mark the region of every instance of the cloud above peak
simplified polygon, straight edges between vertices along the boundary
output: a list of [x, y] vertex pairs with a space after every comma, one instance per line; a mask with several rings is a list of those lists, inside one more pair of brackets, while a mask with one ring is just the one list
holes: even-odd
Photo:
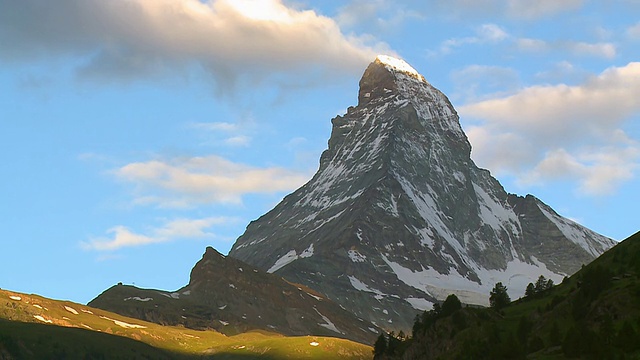
[[196, 0], [129, 0], [113, 1], [91, 0], [61, 0], [53, 2], [34, 0], [0, 0], [0, 60], [48, 60], [57, 56], [70, 56], [78, 59], [77, 75], [83, 78], [128, 80], [184, 71], [194, 66], [210, 73], [220, 87], [231, 86], [240, 79], [252, 82], [259, 82], [275, 74], [296, 71], [303, 73], [311, 70], [341, 73], [359, 71], [380, 52], [387, 49], [386, 45], [378, 43], [371, 45], [361, 38], [344, 35], [335, 21], [310, 10], [299, 10], [288, 7], [279, 0], [212, 0], [204, 2]]
[[577, 179], [581, 193], [593, 195], [611, 194], [620, 183], [632, 178], [640, 165], [640, 143], [629, 138], [623, 130], [625, 124], [640, 115], [640, 104], [636, 100], [640, 95], [640, 63], [633, 62], [621, 67], [612, 67], [576, 86], [569, 86], [564, 84], [527, 87], [512, 95], [467, 104], [459, 109], [463, 118], [478, 120], [467, 127], [467, 132], [474, 147], [474, 159], [482, 165], [498, 172], [512, 174], [525, 184], [538, 183], [559, 178]]

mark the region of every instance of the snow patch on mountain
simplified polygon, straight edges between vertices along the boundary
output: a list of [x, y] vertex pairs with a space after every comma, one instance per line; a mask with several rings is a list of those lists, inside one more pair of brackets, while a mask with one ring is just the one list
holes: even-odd
[[34, 318], [42, 322], [49, 323], [53, 323], [53, 321], [48, 319], [45, 319], [43, 316], [39, 315], [33, 315]]
[[421, 298], [416, 298], [410, 297], [405, 299], [405, 301], [412, 305], [412, 307], [416, 309], [417, 310], [425, 311], [433, 309], [433, 303], [425, 299]]
[[355, 277], [353, 276], [348, 276], [349, 280], [351, 284], [356, 290], [373, 293], [380, 296], [386, 296], [388, 295], [384, 293], [379, 290], [371, 288], [367, 285]]
[[353, 250], [349, 250], [348, 253], [348, 255], [352, 262], [356, 263], [361, 262], [365, 262], [366, 260], [366, 256], [363, 255], [358, 252], [359, 251]]
[[299, 256], [295, 250], [291, 250], [277, 260], [267, 271], [268, 273], [272, 273], [288, 265], [294, 261], [303, 258], [307, 258], [313, 256], [314, 252], [314, 247], [312, 243], [308, 248], [303, 251]]
[[330, 330], [339, 334], [343, 334], [335, 325], [329, 318], [322, 314], [314, 307], [314, 309], [322, 318], [325, 323], [319, 323], [318, 325], [325, 328]]
[[68, 306], [64, 306], [65, 310], [75, 315], [78, 315], [79, 314], [78, 311], [77, 311], [73, 308]]
[[504, 230], [510, 233], [521, 234], [520, 223], [517, 216], [510, 206], [498, 202], [495, 198], [491, 196], [482, 188], [476, 184], [472, 184], [480, 204], [480, 216], [483, 222], [497, 231]]
[[423, 78], [421, 74], [406, 62], [404, 60], [393, 57], [386, 55], [378, 55], [376, 59], [380, 61], [388, 69], [392, 71], [399, 71], [407, 73], [417, 77]]
[[100, 318], [110, 321], [112, 321], [114, 324], [123, 328], [134, 329], [143, 329], [147, 327], [145, 326], [134, 324], [132, 324], [117, 320], [104, 316], [100, 316]]
[[152, 301], [154, 299], [152, 298], [141, 298], [136, 296], [134, 297], [128, 297], [123, 300], [126, 301], [133, 300], [137, 301], [144, 302]]
[[510, 261], [505, 269], [497, 270], [486, 269], [476, 266], [474, 270], [476, 274], [480, 279], [480, 283], [473, 281], [462, 275], [454, 268], [450, 268], [448, 274], [443, 274], [432, 268], [423, 268], [419, 271], [414, 271], [405, 267], [398, 263], [390, 260], [386, 255], [381, 255], [383, 259], [401, 281], [408, 285], [425, 292], [439, 300], [444, 300], [449, 294], [456, 294], [462, 302], [483, 305], [488, 305], [489, 292], [497, 282], [501, 282], [508, 288], [508, 292], [513, 299], [523, 296], [528, 283], [535, 282], [541, 274], [557, 283], [563, 280], [563, 276], [554, 273], [536, 259], [532, 258], [534, 264], [527, 263], [517, 259]]

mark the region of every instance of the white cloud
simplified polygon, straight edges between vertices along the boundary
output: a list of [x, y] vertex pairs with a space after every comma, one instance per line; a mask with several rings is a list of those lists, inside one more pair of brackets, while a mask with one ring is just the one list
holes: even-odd
[[142, 246], [157, 243], [168, 242], [183, 239], [195, 239], [216, 237], [213, 233], [206, 231], [213, 226], [221, 224], [231, 221], [230, 219], [221, 217], [213, 217], [201, 219], [178, 219], [166, 223], [161, 227], [149, 229], [147, 234], [136, 233], [124, 226], [117, 226], [110, 229], [106, 232], [111, 236], [104, 238], [96, 238], [86, 242], [82, 242], [81, 245], [85, 250], [108, 251], [116, 250], [125, 247]]
[[297, 10], [286, 6], [279, 0], [128, 0], [114, 1], [92, 0], [61, 0], [53, 2], [43, 2], [39, 0], [0, 0], [0, 46], [3, 50], [0, 56], [6, 60], [49, 60], [54, 56], [75, 56], [82, 64], [76, 69], [81, 77], [108, 80], [118, 79], [126, 80], [186, 71], [194, 65], [209, 72], [213, 77], [220, 91], [232, 89], [239, 78], [248, 78], [253, 82], [262, 81], [274, 74], [287, 73], [307, 74], [312, 69], [332, 73], [358, 72], [381, 51], [388, 49], [384, 44], [367, 45], [363, 39], [343, 34], [335, 21], [312, 11]]
[[640, 147], [637, 143], [635, 147], [620, 148], [614, 147], [604, 147], [592, 152], [579, 151], [577, 155], [571, 154], [563, 148], [556, 149], [546, 153], [544, 159], [522, 177], [521, 181], [528, 184], [542, 182], [546, 180], [557, 180], [577, 178], [581, 179], [578, 190], [582, 193], [588, 195], [608, 195], [614, 192], [619, 185], [633, 178], [635, 171], [639, 168], [638, 161], [640, 157]]
[[[480, 123], [469, 127], [468, 134], [474, 147], [473, 156], [478, 163], [495, 171], [514, 174], [524, 182], [535, 182], [553, 178], [554, 173], [579, 180], [581, 192], [592, 194], [609, 193], [617, 184], [631, 178], [640, 160], [640, 143], [628, 138], [622, 129], [624, 123], [640, 115], [640, 63], [630, 63], [623, 67], [612, 67], [576, 86], [561, 85], [535, 86], [523, 89], [514, 95], [465, 105], [458, 110], [463, 117], [480, 119]], [[556, 170], [560, 168], [567, 169], [563, 174]]]
[[226, 203], [238, 204], [242, 202], [242, 197], [247, 194], [269, 194], [284, 191], [291, 191], [302, 185], [310, 178], [310, 174], [304, 174], [277, 167], [261, 168], [235, 163], [214, 155], [204, 157], [178, 158], [132, 163], [118, 169], [114, 172], [117, 178], [136, 185], [135, 191], [136, 195], [135, 202], [139, 204], [153, 204], [163, 207], [191, 207], [199, 204]]

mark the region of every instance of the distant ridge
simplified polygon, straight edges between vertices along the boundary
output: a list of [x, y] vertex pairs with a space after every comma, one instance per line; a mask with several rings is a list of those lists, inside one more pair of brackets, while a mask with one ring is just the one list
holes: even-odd
[[263, 271], [234, 258], [224, 256], [211, 247], [207, 248], [202, 258], [193, 268], [188, 285], [174, 292], [149, 289], [142, 289], [125, 285], [115, 285], [90, 302], [90, 306], [164, 325], [180, 325], [194, 329], [213, 329], [229, 336], [253, 330], [269, 331], [291, 336], [300, 335], [330, 336], [349, 339], [363, 343], [372, 343], [381, 330], [369, 322], [356, 316], [310, 288], [288, 282], [278, 276]]

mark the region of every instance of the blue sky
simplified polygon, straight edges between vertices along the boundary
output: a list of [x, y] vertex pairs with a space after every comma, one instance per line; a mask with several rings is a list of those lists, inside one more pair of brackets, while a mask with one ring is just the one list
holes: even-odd
[[280, 199], [312, 177], [330, 134], [330, 119], [357, 103], [358, 79], [379, 52], [403, 58], [452, 99], [473, 147], [472, 157], [478, 165], [491, 170], [509, 192], [536, 195], [560, 213], [618, 241], [639, 230], [634, 210], [640, 199], [640, 61], [640, 0], [447, 0], [419, 1], [397, 0], [305, 1], [249, 0], [0, 0], [0, 217], [3, 231], [0, 258], [0, 287], [85, 303], [116, 282], [172, 290], [187, 284], [190, 270], [209, 244], [226, 254], [248, 223], [271, 209]]

